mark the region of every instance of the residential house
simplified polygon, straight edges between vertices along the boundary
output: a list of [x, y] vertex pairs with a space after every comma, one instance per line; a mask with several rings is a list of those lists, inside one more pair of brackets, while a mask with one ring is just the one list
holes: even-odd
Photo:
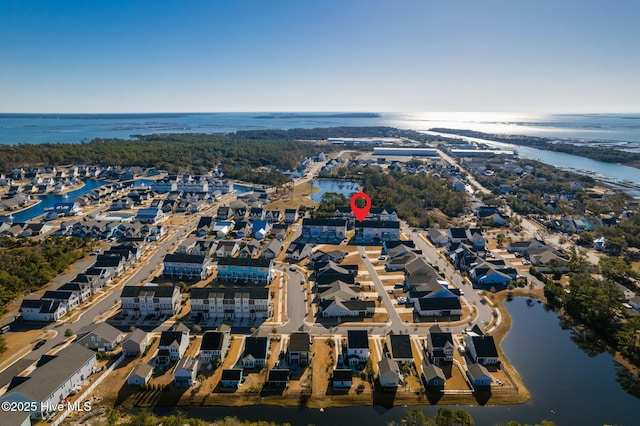
[[208, 234], [212, 231], [215, 224], [215, 219], [210, 216], [201, 216], [198, 223], [196, 227], [196, 234], [198, 237], [202, 237]]
[[239, 386], [243, 379], [243, 368], [233, 368], [231, 369], [223, 369], [221, 377], [221, 389], [238, 389]]
[[334, 250], [329, 252], [325, 252], [321, 250], [318, 250], [311, 255], [310, 254], [309, 260], [308, 267], [317, 270], [322, 268], [327, 265], [330, 261], [339, 264], [342, 262], [348, 253], [340, 250]]
[[467, 229], [461, 228], [450, 228], [447, 230], [447, 234], [448, 242], [451, 243], [461, 243], [467, 241], [468, 237], [466, 230]]
[[400, 221], [386, 221], [364, 220], [355, 222], [355, 234], [354, 239], [357, 243], [391, 241], [396, 241], [400, 239]]
[[411, 344], [410, 336], [407, 334], [390, 334], [386, 336], [385, 341], [389, 355], [390, 355], [391, 359], [398, 363], [407, 364], [411, 363], [414, 361]]
[[283, 215], [281, 211], [277, 210], [270, 210], [266, 212], [265, 219], [269, 222], [273, 224], [280, 222], [283, 218]]
[[526, 253], [531, 249], [535, 249], [540, 248], [545, 246], [546, 244], [536, 239], [528, 239], [530, 240], [512, 242], [507, 245], [506, 250], [510, 253], [520, 252], [524, 255]]
[[134, 368], [127, 379], [127, 385], [143, 385], [148, 383], [153, 374], [153, 370], [152, 366], [146, 363], [141, 363]]
[[264, 221], [266, 218], [266, 211], [264, 208], [260, 207], [252, 207], [249, 211], [249, 218], [252, 222], [259, 221]]
[[472, 384], [473, 388], [484, 387], [489, 387], [493, 382], [493, 378], [490, 374], [488, 370], [482, 364], [476, 363], [467, 363], [467, 376]]
[[247, 237], [251, 234], [251, 230], [252, 228], [250, 223], [246, 221], [237, 221], [234, 225], [233, 230], [232, 228], [233, 236], [237, 239], [241, 239]]
[[161, 365], [165, 365], [182, 358], [189, 344], [189, 334], [188, 330], [177, 331], [171, 330], [166, 330], [161, 333], [158, 349], [157, 360], [157, 364]]
[[203, 280], [209, 275], [210, 269], [210, 261], [208, 256], [183, 254], [179, 253], [172, 253], [165, 255], [163, 262], [163, 276], [167, 277], [183, 279], [196, 279]]
[[252, 258], [257, 256], [261, 246], [260, 242], [254, 239], [247, 242], [242, 245], [238, 253], [238, 258]]
[[347, 390], [351, 388], [352, 384], [352, 373], [351, 369], [346, 369], [338, 368], [333, 370], [332, 379], [331, 377], [332, 386], [334, 390]]
[[341, 241], [346, 237], [347, 227], [347, 221], [342, 219], [318, 219], [304, 218], [302, 224], [302, 238], [309, 240], [336, 241]]
[[310, 256], [312, 252], [312, 247], [310, 244], [300, 243], [293, 243], [288, 246], [286, 260], [291, 261], [298, 262]]
[[67, 313], [67, 310], [64, 304], [58, 301], [48, 300], [43, 300], [23, 299], [19, 311], [23, 319], [27, 321], [40, 321], [53, 322], [57, 321]]
[[427, 389], [443, 389], [446, 381], [446, 377], [443, 371], [439, 366], [429, 363], [427, 359], [423, 359], [423, 378], [424, 384]]
[[76, 293], [80, 303], [81, 303], [90, 298], [92, 294], [92, 287], [87, 283], [73, 282], [64, 284], [56, 289], [58, 291], [63, 291], [72, 292]]
[[216, 359], [223, 361], [230, 343], [230, 331], [229, 327], [224, 327], [224, 331], [206, 331], [203, 335], [200, 348], [200, 358], [201, 362], [207, 364]]
[[67, 311], [72, 311], [80, 302], [79, 294], [73, 291], [48, 290], [41, 296], [41, 300], [47, 300], [56, 301], [62, 303], [65, 307]]
[[381, 361], [378, 362], [378, 377], [381, 388], [395, 388], [401, 383], [402, 377], [398, 364], [398, 363], [391, 359], [384, 356]]
[[226, 221], [216, 220], [212, 230], [211, 231], [218, 240], [222, 239], [228, 235], [233, 229], [235, 225], [235, 221]]
[[191, 387], [195, 383], [198, 371], [199, 365], [199, 360], [190, 356], [186, 356], [181, 358], [176, 367], [173, 373], [175, 386], [178, 387]]
[[427, 345], [427, 354], [430, 362], [438, 366], [443, 362], [452, 362], [455, 348], [454, 349], [453, 335], [449, 332], [443, 332], [438, 325], [435, 325], [430, 328], [426, 341]]
[[199, 240], [195, 242], [195, 243], [191, 251], [192, 255], [204, 256], [208, 258], [212, 257], [216, 254], [216, 250], [217, 244], [215, 240]]
[[218, 208], [216, 216], [217, 220], [230, 220], [234, 218], [234, 211], [228, 206], [222, 206]]
[[[36, 420], [46, 419], [58, 414], [56, 407], [75, 391], [93, 373], [96, 360], [96, 353], [78, 344], [72, 344], [53, 355], [46, 355], [42, 357], [38, 367], [27, 376], [23, 377], [15, 387], [10, 387], [4, 395], [0, 397], [0, 401], [14, 400], [17, 396], [23, 401], [34, 405], [37, 409], [31, 412], [31, 419]], [[3, 416], [3, 421], [7, 420]]]
[[216, 256], [219, 258], [228, 257], [232, 257], [239, 252], [240, 248], [238, 242], [234, 241], [220, 241], [217, 246], [216, 251]]
[[462, 309], [459, 297], [448, 290], [443, 289], [439, 292], [430, 294], [424, 297], [417, 299], [417, 304], [414, 304], [414, 311], [420, 316], [427, 317], [450, 316], [460, 316], [462, 313]]
[[289, 225], [285, 223], [273, 223], [271, 227], [271, 233], [274, 239], [275, 239], [282, 242], [288, 236], [289, 232]]
[[349, 362], [349, 365], [357, 365], [362, 363], [366, 363], [369, 357], [368, 334], [367, 330], [347, 330], [347, 358]]
[[310, 356], [311, 338], [308, 332], [296, 332], [290, 334], [289, 341], [289, 345], [287, 349], [287, 359], [290, 364], [308, 365], [310, 361]]
[[358, 265], [338, 265], [332, 261], [329, 261], [326, 265], [315, 272], [315, 280], [317, 285], [328, 284], [339, 280], [349, 284], [354, 284], [358, 271]]
[[285, 389], [288, 384], [289, 373], [289, 369], [279, 368], [275, 368], [270, 370], [267, 377], [266, 386], [270, 389]]
[[466, 349], [471, 358], [475, 362], [485, 365], [498, 364], [498, 352], [494, 341], [493, 336], [472, 334], [470, 333], [465, 336]]
[[471, 269], [469, 276], [473, 283], [480, 286], [507, 286], [511, 281], [517, 277], [518, 273], [516, 269], [510, 266], [507, 266], [503, 260], [487, 260], [482, 262]]
[[319, 312], [321, 312], [322, 316], [326, 318], [331, 317], [337, 318], [350, 317], [361, 317], [373, 315], [375, 311], [375, 301], [349, 300], [343, 300], [336, 298], [334, 299], [325, 300], [320, 302]]
[[299, 218], [299, 213], [297, 209], [286, 209], [285, 211], [284, 222], [287, 223], [295, 223]]
[[257, 240], [261, 240], [265, 238], [270, 233], [271, 229], [271, 225], [268, 221], [264, 220], [254, 220], [252, 226], [252, 231], [251, 231], [253, 235]]
[[124, 339], [121, 344], [122, 348], [122, 353], [126, 356], [135, 356], [142, 355], [145, 351], [147, 347], [148, 343], [148, 336], [146, 332], [138, 328], [136, 328], [128, 334]]
[[181, 299], [179, 287], [175, 286], [159, 286], [155, 284], [148, 284], [143, 286], [125, 286], [121, 293], [121, 304], [123, 313], [133, 318], [146, 317], [151, 315], [157, 318], [164, 315], [169, 316], [176, 315], [179, 311], [181, 303]]
[[194, 317], [202, 316], [205, 320], [210, 319], [219, 319], [232, 320], [238, 318], [247, 318], [253, 320], [264, 320], [268, 318], [272, 315], [272, 308], [269, 289], [265, 288], [224, 288], [205, 287], [201, 288], [192, 288], [190, 295], [191, 316]]
[[273, 259], [248, 259], [224, 257], [218, 260], [218, 270], [217, 279], [221, 281], [229, 281], [234, 282], [241, 281], [246, 283], [249, 282], [256, 284], [266, 285], [272, 280], [273, 266]]
[[339, 280], [326, 285], [317, 286], [317, 291], [319, 301], [338, 299], [341, 300], [359, 300], [361, 297], [361, 288], [357, 285], [349, 284]]
[[486, 241], [480, 228], [471, 228], [466, 230], [467, 234], [467, 239], [470, 243], [473, 246], [474, 250], [484, 250], [485, 248]]
[[139, 209], [135, 217], [135, 220], [141, 223], [145, 223], [154, 224], [158, 222], [164, 218], [164, 211], [160, 208], [155, 208], [149, 207], [151, 208], [143, 208]]
[[244, 368], [259, 368], [265, 366], [269, 355], [269, 349], [270, 341], [269, 337], [256, 337], [250, 336], [245, 338], [245, 346], [244, 351], [240, 358], [241, 363]]
[[122, 341], [122, 335], [121, 331], [105, 322], [91, 324], [83, 328], [77, 334], [75, 342], [87, 348], [101, 352], [108, 352], [113, 351], [118, 344]]
[[283, 248], [282, 242], [276, 239], [273, 239], [267, 244], [261, 253], [259, 257], [266, 259], [275, 259], [279, 255]]

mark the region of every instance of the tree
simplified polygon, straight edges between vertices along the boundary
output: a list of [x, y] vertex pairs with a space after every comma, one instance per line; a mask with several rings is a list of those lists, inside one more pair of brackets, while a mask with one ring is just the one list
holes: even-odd
[[197, 325], [193, 325], [192, 330], [194, 334], [200, 333], [202, 331], [202, 327], [201, 326], [196, 324]]
[[0, 336], [0, 355], [6, 352], [8, 348], [7, 349], [6, 341], [4, 337], [5, 336]]
[[69, 328], [67, 328], [64, 333], [65, 337], [70, 337], [74, 335], [73, 331]]

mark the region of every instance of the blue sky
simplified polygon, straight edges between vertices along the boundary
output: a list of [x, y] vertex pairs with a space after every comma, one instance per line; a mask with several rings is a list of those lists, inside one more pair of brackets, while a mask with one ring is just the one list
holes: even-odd
[[631, 0], [602, 1], [582, 0], [417, 0], [379, 1], [375, 0], [143, 1], [1, 0], [0, 9], [0, 112], [145, 112], [168, 111], [438, 111], [589, 112], [640, 112], [640, 2]]

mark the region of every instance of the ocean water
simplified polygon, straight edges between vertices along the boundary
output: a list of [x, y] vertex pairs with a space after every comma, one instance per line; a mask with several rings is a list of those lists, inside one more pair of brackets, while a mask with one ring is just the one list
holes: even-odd
[[423, 131], [438, 127], [475, 130], [489, 133], [518, 134], [571, 140], [575, 143], [615, 147], [640, 153], [640, 114], [570, 114], [556, 115], [511, 113], [411, 112], [407, 113], [159, 113], [137, 114], [0, 114], [0, 144], [78, 143], [96, 138], [128, 138], [137, 134], [190, 132], [215, 133], [257, 129], [318, 128], [344, 126], [386, 126]]

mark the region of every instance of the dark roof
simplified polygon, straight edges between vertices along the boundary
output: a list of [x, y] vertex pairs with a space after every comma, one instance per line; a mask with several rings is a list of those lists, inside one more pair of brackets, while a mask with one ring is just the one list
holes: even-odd
[[355, 228], [373, 228], [394, 229], [400, 229], [400, 221], [388, 221], [368, 220], [364, 220], [361, 222], [355, 222]]
[[38, 299], [23, 299], [21, 303], [21, 309], [23, 308], [40, 309], [42, 306], [44, 302]]
[[269, 340], [268, 337], [247, 337], [245, 341], [245, 347], [243, 357], [249, 355], [253, 356], [256, 359], [265, 359], [266, 357], [269, 344]]
[[303, 332], [299, 332], [290, 334], [289, 348], [289, 352], [308, 352], [310, 349], [310, 337], [309, 333]]
[[244, 288], [221, 288], [206, 287], [202, 288], [192, 288], [190, 295], [190, 299], [208, 299], [211, 293], [220, 293], [224, 299], [231, 299], [235, 298], [237, 294], [248, 294], [249, 299], [268, 299], [269, 295], [269, 288], [263, 288], [250, 287]]
[[[196, 228], [199, 229], [205, 227], [209, 227], [213, 226], [214, 222], [214, 218], [210, 216], [204, 216], [199, 219], [199, 220], [198, 224]], [[221, 207], [218, 211], [220, 211]]]
[[89, 287], [87, 283], [77, 282], [69, 282], [57, 288], [58, 291], [80, 291], [84, 288], [85, 288]]
[[120, 256], [107, 256], [101, 257], [101, 255], [99, 255], [94, 266], [96, 268], [119, 267], [122, 261], [122, 257]]
[[120, 297], [139, 297], [140, 293], [145, 292], [154, 292], [153, 297], [172, 297], [174, 292], [175, 286], [152, 286], [147, 285], [143, 286], [124, 286]]
[[62, 302], [58, 301], [50, 301], [44, 300], [41, 302], [43, 302], [40, 309], [40, 313], [52, 313], [57, 312], [60, 307]]
[[394, 359], [409, 359], [413, 357], [411, 346], [410, 336], [405, 334], [401, 335], [397, 334], [392, 334], [388, 337], [390, 337], [391, 348], [392, 355]]
[[243, 370], [241, 369], [224, 369], [222, 372], [221, 380], [226, 380], [224, 381], [231, 380], [240, 380], [242, 376]]
[[273, 369], [269, 371], [267, 381], [270, 382], [284, 382], [288, 381], [289, 373], [289, 369]]
[[45, 292], [41, 298], [43, 299], [47, 299], [66, 300], [73, 296], [75, 292], [60, 290], [62, 291], [54, 290], [50, 290]]
[[316, 218], [304, 218], [302, 224], [304, 226], [342, 226], [346, 227], [347, 221], [344, 219], [338, 219]]
[[185, 333], [174, 331], [162, 331], [160, 338], [159, 346], [170, 346], [175, 341], [179, 346], [182, 340], [182, 339], [188, 337]]
[[462, 228], [449, 228], [449, 231], [452, 237], [452, 238], [459, 239], [466, 239], [467, 237], [466, 229]]
[[481, 336], [471, 336], [474, 345], [477, 357], [493, 357], [497, 358], [498, 354], [493, 337], [494, 336], [489, 336], [485, 335]]
[[428, 340], [427, 345], [430, 349], [439, 348], [444, 348], [447, 343], [453, 344], [453, 338], [451, 332], [442, 332], [439, 327], [435, 326], [431, 328], [429, 334], [427, 338]]
[[347, 342], [349, 348], [368, 348], [368, 334], [367, 330], [347, 330]]
[[333, 376], [332, 380], [335, 381], [352, 381], [352, 371], [349, 369], [335, 369], [333, 372]]
[[237, 266], [251, 266], [263, 268], [268, 267], [273, 263], [271, 259], [258, 258], [260, 259], [242, 258], [234, 258], [226, 257], [218, 259], [218, 265]]
[[221, 350], [223, 345], [224, 337], [224, 333], [216, 331], [208, 331], [203, 334], [200, 350]]
[[429, 310], [442, 310], [457, 309], [461, 309], [459, 298], [455, 297], [427, 297], [422, 298], [418, 299], [420, 310], [426, 311]]
[[166, 255], [165, 254], [164, 262], [183, 263], [197, 264], [201, 265], [205, 262], [206, 256], [202, 255], [198, 255], [179, 253], [171, 253]]

